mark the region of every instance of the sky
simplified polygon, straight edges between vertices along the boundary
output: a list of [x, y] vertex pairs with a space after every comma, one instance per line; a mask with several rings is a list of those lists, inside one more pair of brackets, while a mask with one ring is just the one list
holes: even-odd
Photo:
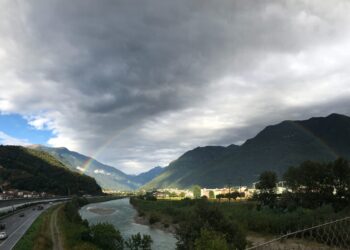
[[25, 145], [38, 143], [56, 147], [66, 147], [90, 156], [130, 174], [142, 172], [158, 165], [165, 166], [185, 152], [198, 146], [241, 144], [266, 126], [288, 119], [304, 119], [336, 113], [350, 115], [350, 1], [344, 0], [176, 0], [149, 0], [145, 1], [107, 0], [100, 1], [84, 0], [66, 1], [58, 0], [0, 0], [0, 143], [7, 144]]

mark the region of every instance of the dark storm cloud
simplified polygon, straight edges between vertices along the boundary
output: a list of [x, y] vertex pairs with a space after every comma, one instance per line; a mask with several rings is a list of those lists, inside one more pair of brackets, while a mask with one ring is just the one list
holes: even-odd
[[100, 152], [97, 157], [130, 172], [134, 172], [160, 164], [165, 164], [192, 147], [211, 143], [218, 144], [240, 143], [268, 124], [291, 118], [305, 118], [314, 114], [324, 115], [331, 110], [348, 111], [341, 108], [350, 94], [348, 85], [349, 75], [346, 69], [349, 62], [349, 4], [345, 1], [297, 1], [193, 0], [168, 1], [160, 0], [138, 1], [88, 1], [84, 0], [70, 1], [38, 0], [30, 2], [4, 0], [0, 6], [4, 21], [0, 25], [0, 70], [1, 76], [0, 111], [20, 113], [27, 116], [32, 124], [44, 124], [55, 132], [55, 137], [50, 140], [51, 145], [64, 146], [90, 154]]

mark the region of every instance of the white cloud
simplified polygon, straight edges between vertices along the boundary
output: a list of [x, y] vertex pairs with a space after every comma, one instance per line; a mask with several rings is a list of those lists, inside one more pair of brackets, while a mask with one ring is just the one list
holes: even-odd
[[28, 2], [0, 1], [0, 15], [4, 17], [0, 25], [0, 112], [10, 112], [22, 114], [35, 129], [50, 129], [55, 134], [48, 143], [54, 146], [64, 146], [98, 158], [127, 172], [134, 173], [159, 165], [165, 165], [192, 147], [215, 144], [241, 143], [267, 125], [285, 119], [300, 119], [336, 112], [350, 114], [349, 106], [350, 94], [348, 66], [350, 62], [350, 2], [343, 0], [308, 1], [304, 0], [290, 1], [269, 0], [264, 1], [226, 0], [221, 1], [193, 0], [168, 1], [158, 0], [144, 1], [136, 5], [126, 1], [99, 3], [80, 1], [65, 3], [54, 0]]
[[25, 146], [30, 145], [29, 141], [25, 139], [21, 139], [10, 136], [7, 134], [1, 131], [0, 132], [0, 144], [7, 145], [18, 145]]

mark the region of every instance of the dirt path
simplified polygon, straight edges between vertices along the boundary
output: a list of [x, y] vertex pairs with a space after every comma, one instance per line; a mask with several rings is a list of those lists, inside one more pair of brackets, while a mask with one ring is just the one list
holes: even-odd
[[50, 219], [50, 223], [51, 239], [52, 239], [53, 245], [52, 249], [55, 250], [62, 250], [64, 249], [63, 246], [57, 222], [58, 212], [60, 208], [60, 206], [54, 210], [52, 214]]

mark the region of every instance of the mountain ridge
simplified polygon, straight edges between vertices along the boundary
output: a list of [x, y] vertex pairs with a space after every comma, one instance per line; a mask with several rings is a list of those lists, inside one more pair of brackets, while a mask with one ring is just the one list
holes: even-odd
[[[50, 154], [70, 168], [70, 170], [80, 173], [83, 172], [87, 175], [96, 179], [97, 183], [105, 189], [120, 190], [127, 191], [134, 190], [138, 188], [155, 177], [155, 175], [162, 173], [160, 167], [155, 169], [153, 168], [145, 172], [141, 173], [137, 175], [129, 175], [114, 167], [102, 163], [91, 157], [87, 156], [75, 151], [72, 151], [65, 147], [51, 147], [40, 145], [32, 145], [28, 148], [35, 148], [41, 150]], [[87, 162], [89, 167], [87, 168], [85, 167]]]
[[97, 185], [96, 181], [91, 177], [71, 171], [61, 162], [47, 153], [39, 150], [18, 146], [8, 146], [0, 145], [0, 182], [1, 186], [8, 188], [30, 191], [44, 192], [62, 195], [79, 194], [102, 194], [101, 187]]
[[[194, 152], [198, 153], [198, 148], [186, 152], [168, 166], [164, 172], [142, 187], [148, 189], [163, 187], [170, 187], [187, 188], [196, 184], [207, 187], [221, 187], [230, 183], [236, 185], [243, 184], [248, 185], [257, 180], [258, 175], [265, 170], [272, 170], [277, 172], [281, 176], [289, 166], [296, 165], [306, 160], [324, 161], [330, 161], [339, 157], [350, 158], [350, 117], [343, 115], [333, 113], [326, 117], [314, 117], [307, 120], [296, 120], [298, 121], [286, 120], [274, 125], [269, 125], [262, 130], [254, 137], [247, 140], [240, 146], [234, 147], [233, 151], [228, 150], [230, 146], [220, 149], [224, 154], [218, 154], [211, 149], [215, 148], [206, 147], [215, 159], [210, 160], [206, 160], [206, 155], [200, 155], [195, 156]], [[201, 159], [190, 162], [183, 159], [198, 157]], [[185, 173], [181, 172], [185, 168], [190, 169]]]

